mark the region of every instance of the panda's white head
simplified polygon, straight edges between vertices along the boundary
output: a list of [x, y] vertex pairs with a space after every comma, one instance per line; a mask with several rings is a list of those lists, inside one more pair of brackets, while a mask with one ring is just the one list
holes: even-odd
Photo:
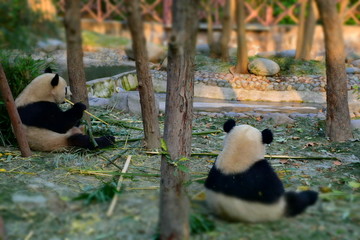
[[53, 102], [59, 104], [65, 102], [65, 97], [71, 94], [68, 86], [65, 80], [57, 74], [51, 73], [45, 73], [33, 79], [17, 98], [15, 102], [17, 107], [26, 105], [30, 103], [41, 101], [46, 101]]
[[222, 173], [229, 174], [240, 173], [245, 171], [255, 163], [260, 160], [264, 159], [265, 151], [265, 144], [271, 143], [273, 139], [273, 133], [268, 129], [261, 131], [249, 125], [240, 125], [236, 126], [236, 124], [234, 120], [231, 119], [224, 123], [224, 130], [227, 134], [224, 141], [224, 146], [222, 151], [219, 155], [216, 161], [215, 165]]

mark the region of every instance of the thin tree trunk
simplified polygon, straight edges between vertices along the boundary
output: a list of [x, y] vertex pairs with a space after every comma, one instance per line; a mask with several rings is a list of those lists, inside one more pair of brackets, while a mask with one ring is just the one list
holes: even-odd
[[331, 141], [341, 142], [352, 138], [352, 134], [350, 124], [350, 117], [348, 104], [347, 75], [345, 69], [345, 60], [344, 43], [342, 31], [342, 27], [336, 8], [336, 0], [316, 0], [318, 8], [323, 25], [325, 39], [326, 61], [327, 89], [326, 87], [327, 103], [327, 117], [326, 115], [327, 134]]
[[80, 6], [81, 0], [65, 0], [65, 10], [64, 23], [66, 32], [67, 52], [67, 63], [69, 79], [69, 82], [72, 94], [72, 102], [81, 102], [89, 107], [84, 68], [81, 31]]
[[208, 1], [202, 2], [202, 5], [204, 9], [205, 9], [207, 22], [207, 42], [209, 47], [210, 55], [211, 56], [216, 56], [217, 53], [216, 52], [214, 49], [214, 45], [215, 43], [214, 39], [213, 24], [212, 14], [211, 7], [211, 0], [206, 0]]
[[132, 38], [132, 46], [134, 53], [136, 64], [137, 75], [139, 84], [140, 102], [143, 122], [145, 141], [146, 147], [150, 149], [160, 147], [160, 131], [158, 118], [155, 103], [155, 98], [153, 85], [148, 64], [148, 56], [146, 48], [146, 39], [145, 39], [140, 7], [139, 0], [126, 0], [128, 18], [128, 22]]
[[185, 184], [188, 179], [188, 173], [182, 170], [172, 162], [186, 165], [186, 161], [182, 161], [178, 162], [181, 157], [189, 158], [191, 153], [192, 119], [192, 111], [194, 84], [194, 61], [196, 37], [198, 26], [197, 12], [200, 0], [174, 0], [172, 9], [173, 15], [172, 30], [169, 42], [167, 82], [166, 110], [165, 115], [164, 139], [167, 146], [168, 156], [162, 156], [161, 163], [160, 224], [160, 231], [161, 239], [183, 240], [189, 238], [189, 201], [186, 190]]
[[233, 5], [233, 0], [226, 0], [226, 2], [224, 8], [224, 13], [222, 19], [222, 32], [220, 40], [221, 52], [221, 58], [224, 62], [229, 60], [229, 45], [232, 29], [232, 10], [234, 3]]
[[237, 31], [237, 64], [235, 68], [235, 72], [238, 73], [248, 73], [248, 58], [247, 47], [246, 38], [245, 31], [246, 33], [245, 16], [245, 11], [244, 0], [237, 0], [236, 3], [236, 11], [237, 13], [235, 19], [236, 17]]
[[316, 5], [315, 7], [313, 0], [307, 0], [309, 1], [304, 1], [301, 6], [300, 21], [298, 34], [298, 38], [295, 58], [297, 59], [310, 60], [310, 55], [313, 41], [316, 21], [315, 10]]
[[26, 136], [26, 134], [22, 126], [22, 123], [15, 104], [13, 97], [4, 72], [2, 65], [0, 63], [0, 91], [8, 113], [11, 121], [16, 138], [20, 148], [21, 153], [23, 157], [28, 157], [32, 155]]

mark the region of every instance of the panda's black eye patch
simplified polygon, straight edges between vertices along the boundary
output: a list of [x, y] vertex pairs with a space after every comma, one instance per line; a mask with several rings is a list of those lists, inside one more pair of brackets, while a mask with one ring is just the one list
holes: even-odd
[[67, 87], [65, 87], [65, 95], [69, 95], [67, 93]]
[[273, 140], [273, 134], [271, 130], [270, 129], [266, 129], [262, 131], [262, 142], [265, 144], [270, 144]]

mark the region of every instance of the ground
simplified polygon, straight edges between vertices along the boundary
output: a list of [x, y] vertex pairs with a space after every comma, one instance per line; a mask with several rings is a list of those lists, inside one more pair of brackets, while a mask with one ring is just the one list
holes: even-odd
[[[112, 125], [107, 127], [99, 122], [93, 122], [94, 130], [98, 135], [111, 132], [117, 136], [116, 146], [105, 150], [93, 151], [83, 151], [75, 150], [64, 153], [45, 153], [35, 152], [31, 158], [21, 158], [17, 149], [12, 147], [0, 148], [0, 213], [5, 223], [8, 239], [144, 239], [155, 239], [157, 231], [159, 198], [159, 181], [160, 155], [151, 154], [142, 148], [142, 142], [137, 139], [142, 137], [140, 118], [133, 117], [110, 109], [91, 108], [92, 112]], [[189, 196], [191, 200], [192, 239], [339, 239], [360, 239], [360, 233], [360, 185], [360, 153], [359, 142], [354, 140], [344, 143], [331, 143], [326, 140], [323, 129], [324, 123], [314, 118], [298, 118], [294, 124], [276, 126], [271, 122], [258, 118], [236, 118], [237, 122], [250, 124], [260, 129], [271, 128], [275, 135], [275, 140], [267, 150], [270, 162], [282, 179], [287, 190], [313, 189], [321, 192], [320, 201], [300, 217], [259, 224], [231, 223], [218, 219], [209, 212], [204, 203], [203, 182], [216, 156], [192, 156], [189, 163], [191, 180], [188, 184]], [[224, 134], [221, 130], [225, 118], [202, 116], [195, 116], [193, 123], [194, 133], [202, 133], [193, 137], [193, 153], [218, 153], [221, 149]], [[128, 155], [132, 156], [130, 165], [124, 180], [113, 215], [106, 216], [119, 175]], [[355, 131], [354, 139], [359, 139], [360, 133]], [[163, 116], [160, 123], [163, 127]]]

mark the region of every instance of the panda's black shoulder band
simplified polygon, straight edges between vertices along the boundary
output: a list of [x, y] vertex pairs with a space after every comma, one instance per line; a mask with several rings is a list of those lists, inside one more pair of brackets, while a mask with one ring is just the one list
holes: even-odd
[[271, 130], [270, 129], [266, 129], [262, 131], [262, 142], [265, 144], [270, 144], [273, 140], [273, 134]]
[[226, 121], [223, 126], [224, 131], [228, 133], [228, 132], [232, 131], [231, 130], [236, 124], [235, 120], [231, 119], [230, 119]]

